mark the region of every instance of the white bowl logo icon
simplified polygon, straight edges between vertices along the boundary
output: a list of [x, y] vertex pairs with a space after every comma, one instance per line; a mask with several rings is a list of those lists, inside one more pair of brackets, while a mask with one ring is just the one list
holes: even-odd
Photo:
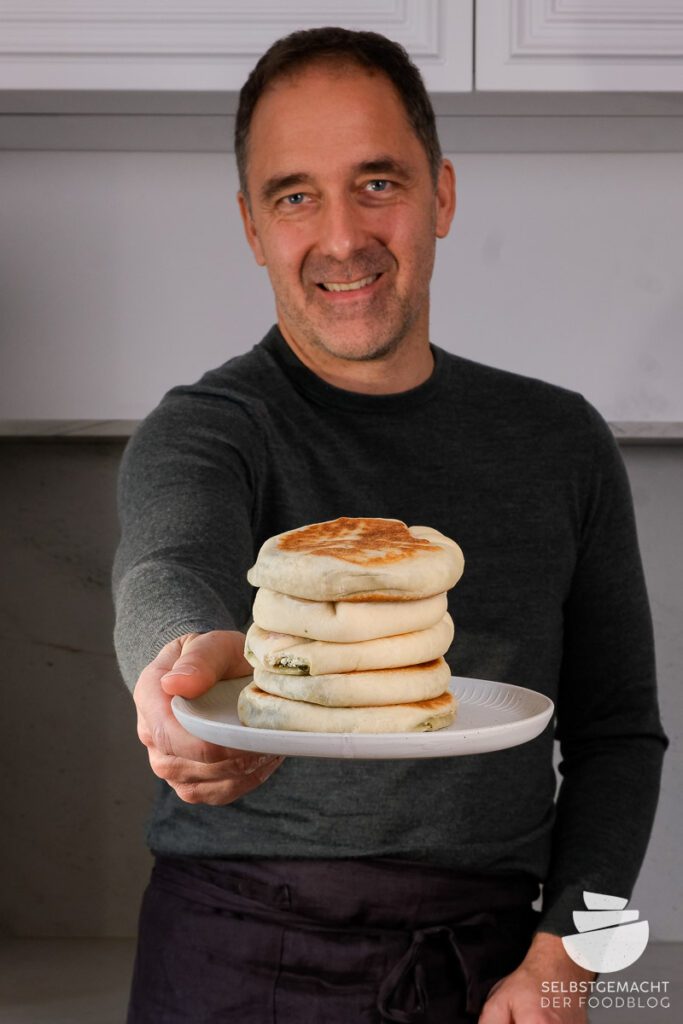
[[587, 910], [574, 912], [572, 917], [579, 933], [562, 937], [563, 947], [574, 962], [588, 970], [600, 973], [609, 973], [622, 970], [634, 963], [644, 953], [649, 937], [649, 926], [647, 921], [638, 921], [639, 910], [624, 910], [628, 901], [622, 898], [584, 891], [583, 896]]

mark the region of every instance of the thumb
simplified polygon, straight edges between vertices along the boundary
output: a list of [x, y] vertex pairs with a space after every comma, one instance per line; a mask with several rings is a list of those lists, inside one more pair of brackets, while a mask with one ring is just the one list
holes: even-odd
[[180, 655], [173, 664], [172, 668], [161, 677], [161, 685], [166, 693], [191, 698], [196, 697], [206, 692], [217, 682], [223, 679], [251, 675], [252, 668], [243, 656], [245, 635], [237, 631], [220, 631], [216, 630], [202, 634], [193, 634], [183, 640]]

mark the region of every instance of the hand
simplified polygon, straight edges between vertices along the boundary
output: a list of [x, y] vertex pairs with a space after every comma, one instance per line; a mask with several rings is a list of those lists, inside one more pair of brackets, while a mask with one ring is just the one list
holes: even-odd
[[[587, 1006], [590, 989], [572, 995], [569, 991], [570, 982], [590, 982], [596, 975], [576, 965], [566, 953], [559, 937], [548, 933], [537, 933], [525, 958], [517, 969], [497, 983], [490, 992], [479, 1019], [479, 1024], [587, 1024]], [[549, 985], [542, 987], [542, 982], [560, 982], [566, 991], [552, 991]]]
[[204, 634], [190, 634], [171, 641], [141, 673], [134, 689], [134, 696], [138, 717], [138, 736], [147, 749], [152, 770], [169, 784], [184, 802], [217, 805], [228, 804], [261, 785], [284, 761], [284, 757], [243, 751], [206, 742], [192, 736], [178, 723], [171, 709], [171, 697], [176, 694], [191, 698], [206, 692], [219, 680], [249, 675], [253, 670], [243, 656], [244, 635], [235, 631], [214, 631]]

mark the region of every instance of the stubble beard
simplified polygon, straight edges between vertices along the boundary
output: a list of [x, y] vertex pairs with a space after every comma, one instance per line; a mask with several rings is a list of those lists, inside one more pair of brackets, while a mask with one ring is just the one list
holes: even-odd
[[280, 294], [276, 303], [279, 317], [285, 321], [295, 337], [311, 347], [332, 357], [352, 362], [366, 362], [382, 360], [394, 354], [406, 339], [429, 303], [428, 292], [431, 273], [429, 269], [418, 299], [393, 294], [368, 313], [368, 323], [360, 317], [356, 325], [353, 318], [342, 309], [335, 315], [330, 309], [324, 326], [315, 322], [320, 318], [307, 316], [306, 311]]
[[419, 309], [395, 298], [392, 304], [393, 308], [384, 315], [371, 318], [378, 325], [376, 330], [370, 329], [362, 322], [355, 326], [348, 318], [339, 317], [339, 328], [332, 322], [323, 331], [298, 311], [292, 311], [293, 315], [288, 317], [298, 333], [308, 344], [329, 355], [352, 362], [365, 362], [383, 360], [397, 351], [410, 331], [419, 314]]

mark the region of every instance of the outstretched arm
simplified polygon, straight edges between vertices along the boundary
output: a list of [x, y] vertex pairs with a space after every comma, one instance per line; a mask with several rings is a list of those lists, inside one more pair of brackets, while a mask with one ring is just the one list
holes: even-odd
[[254, 552], [250, 516], [255, 484], [244, 451], [258, 444], [242, 411], [232, 409], [229, 400], [188, 398], [182, 394], [169, 398], [146, 420], [127, 448], [120, 473], [119, 502], [122, 535], [114, 569], [114, 592], [117, 611], [115, 641], [122, 672], [134, 695], [138, 716], [138, 735], [148, 750], [151, 767], [184, 801], [217, 804], [229, 803], [262, 783], [283, 761], [205, 743], [188, 734], [177, 722], [171, 710], [171, 695], [198, 696], [221, 679], [250, 674], [251, 668], [243, 657], [244, 635], [237, 629], [248, 620], [251, 592], [245, 577]]

